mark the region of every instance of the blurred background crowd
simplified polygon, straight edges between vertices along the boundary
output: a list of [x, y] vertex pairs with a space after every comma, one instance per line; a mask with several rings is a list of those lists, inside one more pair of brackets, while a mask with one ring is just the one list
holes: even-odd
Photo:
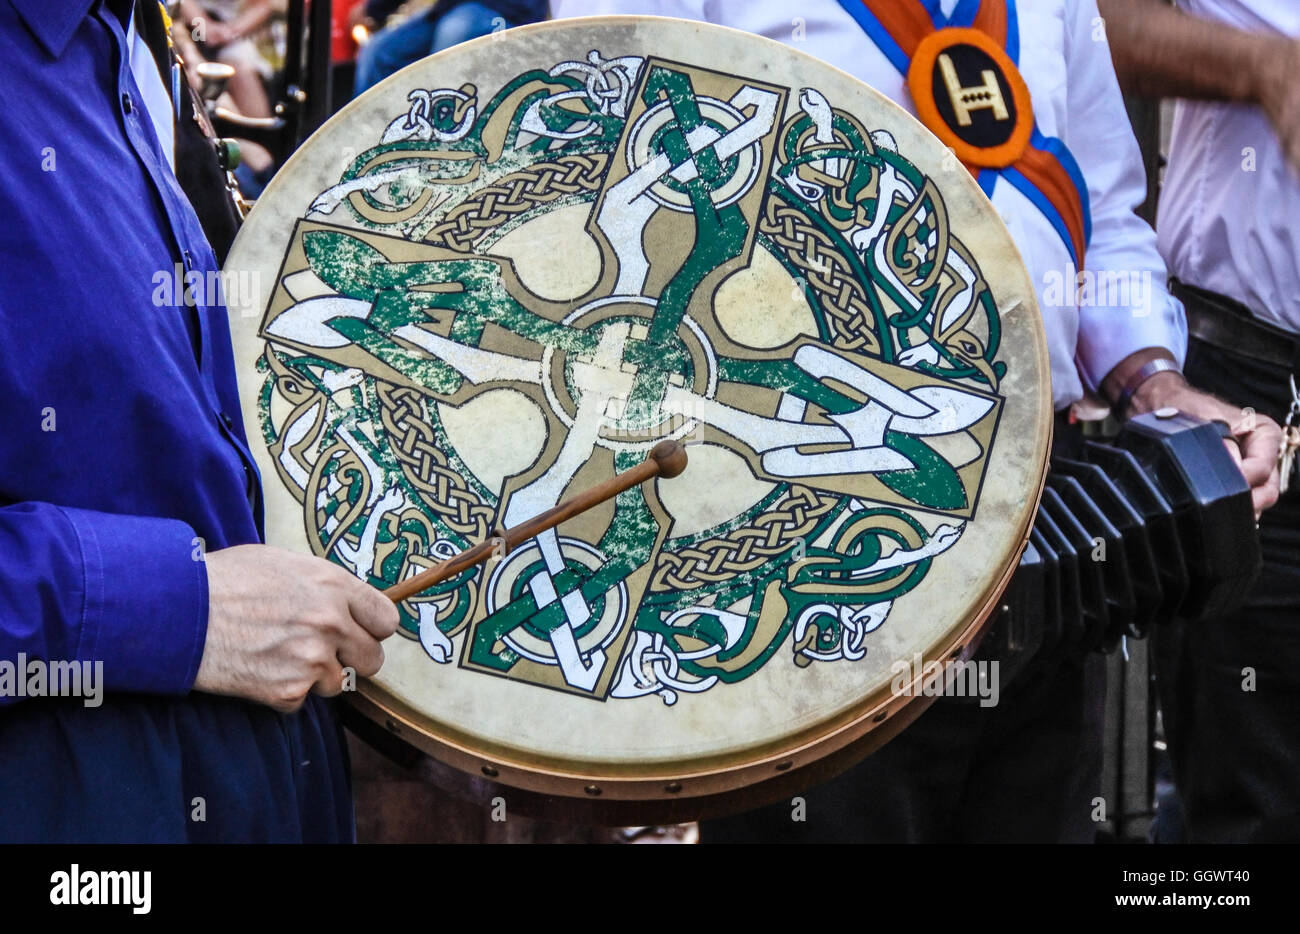
[[[188, 70], [191, 83], [200, 90], [222, 131], [244, 124], [250, 135], [239, 138], [239, 156], [234, 171], [244, 198], [255, 199], [287, 154], [286, 136], [276, 119], [307, 93], [299, 81], [312, 80], [329, 91], [326, 113], [316, 112], [317, 121], [398, 70], [434, 52], [483, 35], [547, 18], [547, 0], [334, 0], [329, 11], [328, 61], [324, 68], [312, 60], [301, 72], [288, 63], [292, 13], [307, 19], [310, 13], [292, 9], [289, 0], [183, 0], [173, 4], [172, 39]], [[294, 136], [304, 136], [313, 126], [303, 126]]]

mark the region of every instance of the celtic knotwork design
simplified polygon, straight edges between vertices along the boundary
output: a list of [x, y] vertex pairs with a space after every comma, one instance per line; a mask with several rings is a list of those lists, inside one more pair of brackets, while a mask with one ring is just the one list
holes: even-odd
[[[1001, 373], [995, 361], [1000, 335], [998, 313], [985, 284], [965, 247], [949, 228], [946, 207], [934, 184], [898, 154], [895, 140], [886, 132], [868, 133], [858, 120], [835, 110], [816, 89], [804, 88], [800, 95], [801, 112], [784, 125], [777, 178], [804, 204], [804, 224], [813, 231], [813, 239], [829, 246], [828, 252], [846, 259], [857, 282], [870, 282], [873, 290], [863, 297], [872, 314], [868, 317], [881, 357], [930, 372], [959, 378], [975, 376], [996, 389]], [[831, 294], [823, 308], [834, 318], [836, 295]], [[886, 302], [899, 310], [886, 314]]]
[[585, 195], [598, 191], [608, 164], [608, 157], [603, 153], [563, 156], [552, 162], [545, 162], [502, 178], [498, 183], [481, 190], [447, 213], [442, 221], [429, 230], [424, 239], [460, 252], [471, 252], [482, 239], [515, 218], [568, 197]]
[[467, 539], [476, 541], [487, 537], [492, 527], [494, 508], [470, 489], [462, 476], [449, 466], [447, 456], [439, 449], [435, 429], [423, 418], [422, 411], [426, 397], [414, 390], [377, 383], [376, 388], [381, 408], [381, 418], [389, 446], [411, 484], [420, 494], [421, 500], [453, 530]]
[[456, 142], [468, 134], [477, 116], [476, 89], [473, 84], [465, 84], [460, 89], [436, 91], [416, 88], [407, 95], [411, 105], [406, 114], [390, 123], [381, 138], [381, 144], [405, 140], [434, 140], [445, 143]]
[[882, 355], [880, 329], [859, 272], [852, 260], [828, 233], [818, 228], [805, 213], [774, 193], [767, 201], [759, 229], [790, 267], [801, 271], [804, 285], [827, 316], [827, 323], [831, 328], [830, 338], [837, 347]]
[[[475, 86], [405, 89], [403, 110], [385, 114], [383, 138], [343, 167], [337, 181], [305, 206], [258, 334], [267, 342], [259, 416], [279, 480], [299, 502], [312, 549], [377, 586], [388, 586], [532, 517], [597, 479], [632, 467], [662, 437], [699, 441], [727, 466], [710, 491], [726, 508], [705, 508], [649, 487], [633, 488], [570, 527], [541, 534], [483, 570], [473, 568], [402, 604], [402, 629], [434, 661], [596, 698], [678, 697], [749, 678], [785, 646], [798, 666], [862, 659], [870, 636], [972, 519], [1000, 414], [997, 310], [970, 252], [951, 228], [942, 196], [882, 132], [873, 133], [812, 88], [790, 89], [671, 61], [591, 55], [519, 75], [489, 95]], [[774, 288], [791, 300], [754, 306]], [[506, 443], [480, 443], [489, 430]]]
[[752, 522], [717, 537], [663, 554], [652, 579], [651, 590], [662, 592], [689, 591], [730, 580], [739, 574], [751, 572], [774, 559], [787, 556], [796, 541], [806, 541], [824, 517], [839, 506], [839, 498], [820, 494], [806, 487], [793, 486], [768, 510], [756, 516]]
[[591, 50], [586, 62], [562, 62], [550, 70], [551, 76], [574, 75], [583, 81], [586, 95], [593, 102], [600, 113], [626, 118], [639, 71], [644, 60], [638, 57], [628, 56], [606, 60], [595, 50]]

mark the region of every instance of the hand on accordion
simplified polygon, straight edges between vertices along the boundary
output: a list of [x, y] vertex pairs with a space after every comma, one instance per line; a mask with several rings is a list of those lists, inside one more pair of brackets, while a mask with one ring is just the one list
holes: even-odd
[[1257, 520], [1263, 511], [1275, 504], [1279, 496], [1280, 477], [1278, 453], [1282, 440], [1282, 430], [1276, 422], [1267, 416], [1231, 404], [1189, 385], [1181, 375], [1171, 372], [1148, 379], [1134, 395], [1129, 414], [1134, 415], [1166, 408], [1175, 408], [1190, 415], [1227, 424], [1231, 433], [1226, 445], [1250, 486]]

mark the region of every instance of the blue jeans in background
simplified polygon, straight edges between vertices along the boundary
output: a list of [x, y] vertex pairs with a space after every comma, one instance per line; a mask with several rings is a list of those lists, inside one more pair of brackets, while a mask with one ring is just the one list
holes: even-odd
[[490, 5], [477, 2], [466, 2], [458, 5], [443, 13], [438, 10], [441, 5], [425, 11], [396, 26], [384, 29], [374, 35], [358, 54], [354, 90], [354, 97], [406, 66], [430, 54], [501, 29], [523, 24], [508, 19]]

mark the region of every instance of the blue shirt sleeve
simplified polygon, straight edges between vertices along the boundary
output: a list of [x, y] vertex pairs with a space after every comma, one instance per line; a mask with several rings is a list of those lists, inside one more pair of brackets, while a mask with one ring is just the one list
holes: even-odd
[[[208, 603], [207, 579], [200, 541], [191, 527], [180, 520], [122, 515], [30, 502], [0, 508], [0, 658], [15, 660], [21, 653], [32, 659], [102, 661], [105, 690], [180, 695], [191, 690], [205, 644]], [[12, 703], [14, 698], [0, 698], [0, 704]]]

